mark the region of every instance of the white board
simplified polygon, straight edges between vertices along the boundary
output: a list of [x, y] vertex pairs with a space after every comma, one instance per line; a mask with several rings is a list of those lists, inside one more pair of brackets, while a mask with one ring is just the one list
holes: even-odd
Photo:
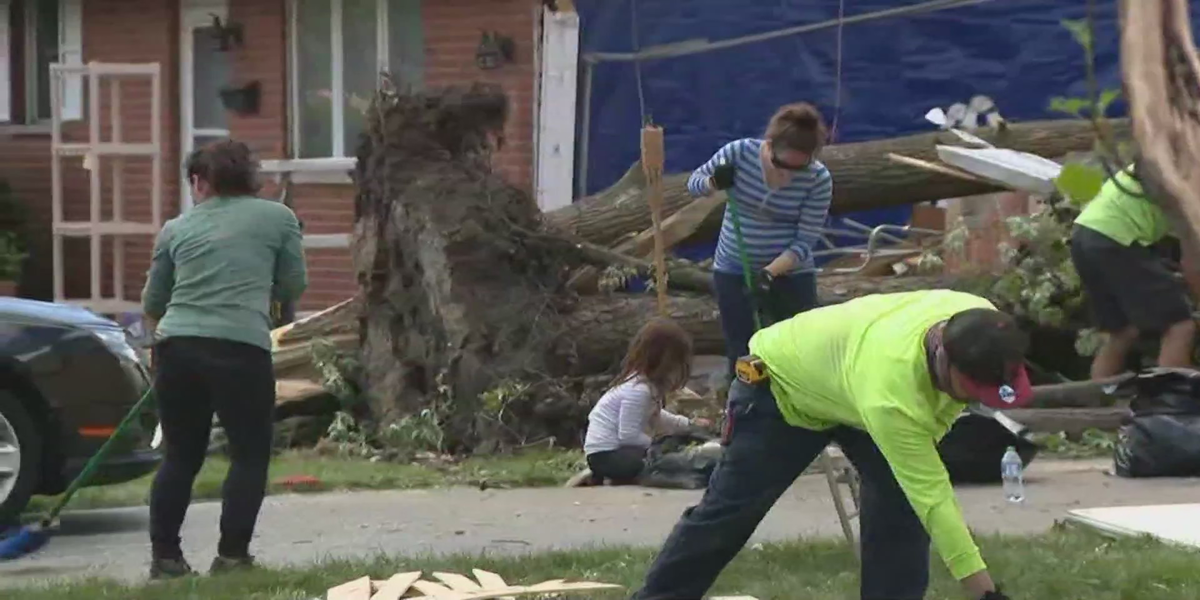
[[1054, 161], [1029, 153], [1000, 148], [990, 148], [974, 149], [955, 146], [937, 145], [936, 149], [939, 157], [942, 161], [971, 173], [1000, 183], [1017, 190], [1046, 195], [1054, 192], [1055, 188], [1054, 182], [1063, 167]]
[[1200, 548], [1200, 504], [1176, 504], [1166, 505], [1091, 508], [1073, 510], [1068, 512], [1068, 521], [1091, 527], [1107, 533], [1132, 536], [1150, 535], [1163, 541]]
[[574, 188], [574, 173], [576, 106], [578, 101], [577, 72], [580, 32], [580, 21], [577, 12], [562, 10], [555, 12], [546, 7], [543, 12], [543, 28], [541, 77], [536, 139], [537, 155], [535, 166], [535, 187], [537, 203], [542, 212], [571, 205]]

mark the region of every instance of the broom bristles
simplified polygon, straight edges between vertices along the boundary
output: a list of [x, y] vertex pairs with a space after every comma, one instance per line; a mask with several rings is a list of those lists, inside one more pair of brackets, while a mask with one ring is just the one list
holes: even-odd
[[21, 528], [18, 532], [0, 541], [0, 561], [5, 561], [17, 559], [32, 553], [42, 547], [48, 540], [48, 532], [38, 527], [30, 526]]

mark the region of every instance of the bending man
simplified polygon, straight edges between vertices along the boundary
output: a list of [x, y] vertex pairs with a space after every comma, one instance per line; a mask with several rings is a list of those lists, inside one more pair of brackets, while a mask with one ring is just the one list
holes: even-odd
[[1196, 330], [1188, 297], [1188, 287], [1199, 298], [1200, 282], [1196, 251], [1183, 235], [1181, 265], [1186, 283], [1177, 279], [1154, 248], [1172, 232], [1169, 221], [1161, 208], [1144, 194], [1132, 166], [1120, 172], [1104, 184], [1097, 196], [1090, 201], [1075, 221], [1071, 239], [1071, 255], [1098, 328], [1108, 336], [1094, 358], [1090, 373], [1093, 379], [1102, 379], [1123, 373], [1130, 352], [1144, 331], [1161, 337], [1157, 366], [1190, 368]]
[[[994, 408], [1012, 408], [1028, 403], [1031, 389], [1023, 360], [1028, 341], [1012, 319], [979, 297], [946, 289], [870, 296], [810, 311], [757, 332], [749, 344], [752, 355], [739, 360], [739, 375], [730, 390], [724, 440], [728, 446], [700, 503], [684, 512], [650, 570], [643, 588], [633, 597], [642, 600], [700, 600], [780, 496], [830, 442], [836, 442], [863, 477], [861, 518], [862, 600], [915, 600], [923, 598], [928, 585], [930, 538], [953, 576], [962, 582], [972, 599], [1002, 600], [963, 519], [936, 444], [970, 402], [977, 401]], [[745, 366], [764, 376], [756, 384], [742, 380]]]

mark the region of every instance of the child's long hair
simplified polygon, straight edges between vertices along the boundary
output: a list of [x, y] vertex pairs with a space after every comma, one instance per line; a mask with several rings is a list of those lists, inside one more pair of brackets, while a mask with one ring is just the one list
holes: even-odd
[[644, 325], [631, 342], [619, 374], [614, 380], [614, 385], [623, 383], [635, 377], [644, 377], [654, 391], [660, 402], [665, 401], [666, 395], [684, 387], [689, 380], [693, 349], [691, 336], [680, 326], [670, 319], [656, 318]]

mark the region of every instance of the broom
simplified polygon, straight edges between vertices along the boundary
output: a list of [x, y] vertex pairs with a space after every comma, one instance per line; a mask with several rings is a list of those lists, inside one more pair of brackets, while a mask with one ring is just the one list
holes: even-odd
[[151, 386], [126, 415], [110, 436], [100, 448], [89, 460], [46, 516], [36, 523], [16, 529], [14, 533], [0, 540], [0, 561], [14, 560], [35, 552], [47, 543], [51, 534], [52, 524], [78, 491], [92, 476], [100, 464], [107, 456], [115, 442], [133, 422], [153, 396]]

